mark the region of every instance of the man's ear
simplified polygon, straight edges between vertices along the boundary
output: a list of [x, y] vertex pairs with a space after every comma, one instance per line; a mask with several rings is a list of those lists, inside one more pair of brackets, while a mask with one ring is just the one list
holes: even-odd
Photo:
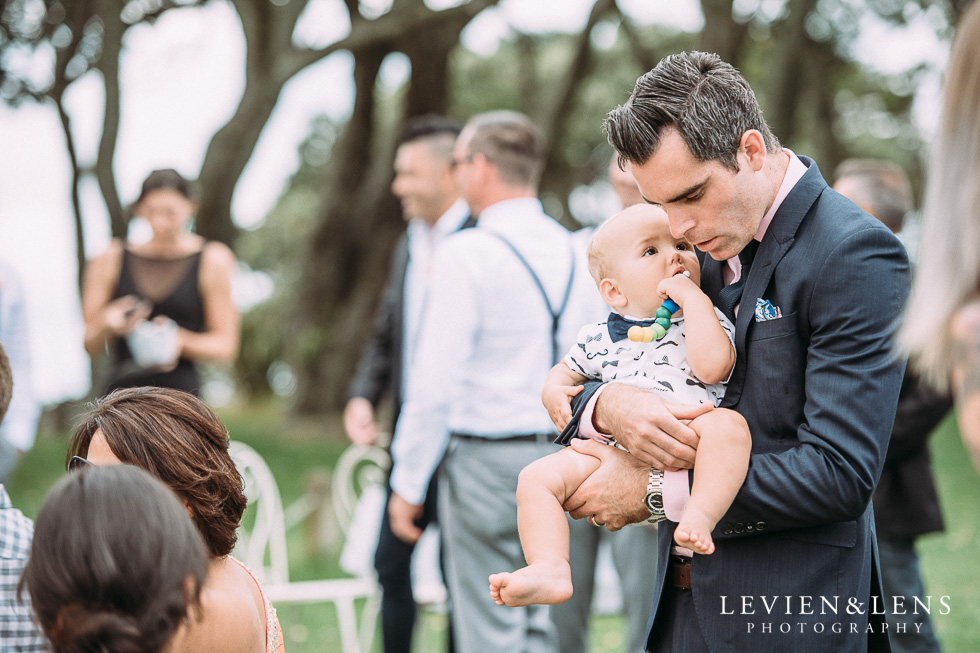
[[603, 278], [599, 284], [599, 292], [604, 302], [608, 305], [615, 308], [623, 308], [626, 304], [626, 297], [620, 290], [615, 280], [610, 278]]
[[750, 167], [756, 172], [760, 171], [764, 164], [767, 152], [765, 141], [760, 131], [752, 129], [743, 133], [740, 142], [740, 149], [748, 160]]

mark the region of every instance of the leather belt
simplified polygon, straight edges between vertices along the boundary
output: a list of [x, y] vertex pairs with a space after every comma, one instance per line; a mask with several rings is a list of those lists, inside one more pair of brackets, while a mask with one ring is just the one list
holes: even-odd
[[481, 436], [459, 433], [452, 433], [450, 437], [471, 441], [496, 442], [505, 442], [509, 443], [524, 442], [553, 443], [557, 436], [553, 433], [548, 433], [526, 434], [498, 437], [493, 436]]
[[667, 575], [666, 581], [672, 586], [679, 589], [692, 590], [691, 579], [691, 557], [672, 554], [668, 556]]

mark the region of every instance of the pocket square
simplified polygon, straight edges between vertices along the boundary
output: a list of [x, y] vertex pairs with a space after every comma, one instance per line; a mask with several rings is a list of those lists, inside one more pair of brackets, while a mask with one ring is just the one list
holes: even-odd
[[756, 305], [755, 312], [755, 317], [757, 322], [768, 321], [780, 318], [782, 317], [781, 309], [777, 306], [774, 306], [770, 301], [759, 298]]

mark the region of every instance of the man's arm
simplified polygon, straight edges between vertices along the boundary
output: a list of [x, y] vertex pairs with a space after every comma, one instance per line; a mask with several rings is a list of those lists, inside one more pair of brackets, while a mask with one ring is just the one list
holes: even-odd
[[[390, 481], [393, 492], [399, 497], [393, 504], [402, 508], [398, 515], [392, 514], [394, 531], [396, 523], [405, 523], [409, 512], [422, 505], [430, 481], [445, 453], [450, 437], [448, 422], [449, 412], [461, 385], [462, 375], [467, 366], [481, 322], [477, 286], [468, 271], [467, 256], [454, 237], [441, 246], [435, 258], [427, 308], [420, 326], [418, 343], [412, 368], [409, 372], [406, 400], [402, 407], [392, 445], [393, 466]], [[394, 532], [404, 539], [403, 533]]]
[[[748, 341], [746, 382], [740, 402], [751, 402], [755, 413], [749, 417], [754, 441], [778, 443], [786, 434], [764, 430], [768, 425], [762, 393], [778, 398], [782, 392], [789, 398], [771, 407], [771, 411], [800, 411], [793, 446], [752, 455], [747, 477], [722, 523], [761, 524], [766, 531], [811, 527], [855, 520], [866, 511], [884, 461], [906, 362], [894, 354], [892, 336], [908, 296], [910, 268], [902, 245], [884, 229], [868, 228], [852, 234], [835, 245], [808, 277], [812, 282], [808, 297], [800, 297], [799, 309], [808, 313], [797, 317], [802, 331], [794, 336], [808, 341], [802, 374], [780, 375], [774, 358], [785, 352], [788, 366], [798, 354], [780, 349], [779, 339]], [[791, 424], [784, 418], [794, 412], [774, 416], [775, 423]], [[804, 398], [801, 406], [795, 405], [795, 395]]]
[[388, 278], [375, 314], [370, 338], [360, 358], [348, 391], [348, 402], [344, 410], [343, 421], [348, 436], [354, 443], [369, 444], [377, 440], [378, 428], [374, 418], [374, 408], [392, 382], [393, 357], [398, 354], [396, 344], [402, 336], [394, 326], [403, 322], [397, 314], [402, 302], [405, 266], [407, 262], [407, 239], [403, 236], [396, 245]]

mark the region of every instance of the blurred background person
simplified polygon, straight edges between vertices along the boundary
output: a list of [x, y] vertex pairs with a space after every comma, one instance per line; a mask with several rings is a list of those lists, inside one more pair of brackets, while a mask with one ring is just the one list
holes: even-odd
[[976, 101], [980, 94], [980, 3], [973, 3], [965, 13], [956, 31], [944, 93], [944, 103], [938, 131], [933, 142], [925, 197], [921, 244], [911, 298], [900, 334], [901, 342], [910, 355], [912, 365], [931, 383], [941, 391], [951, 388], [957, 407], [959, 429], [976, 467], [980, 472], [980, 182], [980, 104]]
[[[944, 530], [944, 524], [928, 446], [928, 438], [952, 408], [952, 397], [939, 395], [921, 381], [913, 370], [907, 368], [900, 392], [894, 424], [882, 472], [873, 496], [875, 522], [884, 595], [891, 648], [895, 653], [936, 652], [940, 650], [928, 612], [907, 609], [904, 614], [895, 614], [893, 597], [904, 597], [904, 602], [911, 602], [913, 596], [923, 600], [926, 595], [915, 545], [917, 536]], [[906, 217], [913, 207], [911, 187], [905, 172], [897, 164], [879, 159], [848, 159], [838, 166], [833, 188], [879, 220], [895, 233], [911, 252], [916, 250], [913, 240], [902, 233]]]
[[111, 356], [111, 367], [105, 393], [120, 387], [153, 386], [174, 388], [197, 394], [202, 384], [195, 363], [202, 360], [230, 364], [238, 354], [240, 334], [240, 316], [232, 300], [231, 283], [236, 263], [232, 251], [220, 242], [208, 242], [189, 230], [197, 205], [191, 183], [173, 169], [153, 171], [144, 182], [132, 212], [149, 223], [152, 235], [148, 242], [136, 244], [114, 239], [105, 253], [88, 262], [83, 275], [82, 302], [86, 349], [93, 358], [108, 348]]
[[[465, 203], [459, 198], [453, 177], [452, 151], [460, 126], [444, 117], [426, 116], [408, 122], [399, 143], [394, 164], [395, 174], [391, 189], [400, 201], [408, 230], [395, 246], [388, 281], [376, 314], [373, 333], [362, 355], [352, 382], [343, 416], [345, 430], [351, 441], [357, 444], [372, 444], [377, 441], [379, 430], [374, 410], [385, 395], [392, 403], [391, 433], [395, 429], [404, 395], [407, 372], [410, 368], [428, 285], [432, 255], [443, 239], [451, 233], [475, 224]], [[385, 509], [375, 556], [375, 566], [382, 589], [382, 634], [385, 653], [410, 652], [417, 610], [412, 587], [411, 564], [415, 543], [405, 542], [394, 535]], [[436, 522], [437, 490], [433, 477], [417, 526], [422, 529]]]
[[489, 573], [524, 565], [517, 529], [516, 494], [518, 473], [530, 462], [554, 451], [557, 434], [539, 397], [545, 378], [562, 347], [570, 346], [583, 313], [573, 313], [578, 298], [572, 293], [576, 257], [569, 232], [545, 213], [536, 193], [546, 153], [541, 132], [523, 113], [494, 111], [471, 118], [456, 141], [453, 154], [456, 183], [461, 196], [479, 218], [477, 226], [446, 239], [436, 255], [429, 294], [394, 442], [389, 509], [392, 530], [401, 540], [416, 541], [421, 532], [414, 523], [421, 513], [431, 479], [437, 475], [448, 586], [452, 600], [453, 634], [460, 653], [492, 651], [548, 652], [557, 650], [557, 638], [547, 605], [512, 608], [496, 606], [487, 596]]
[[96, 401], [81, 419], [69, 442], [66, 465], [71, 470], [76, 456], [95, 466], [125, 463], [142, 468], [161, 480], [177, 494], [192, 517], [210, 552], [207, 581], [201, 594], [201, 617], [187, 635], [188, 649], [218, 653], [253, 652], [275, 653], [283, 650], [281, 631], [274, 608], [251, 572], [231, 555], [247, 500], [243, 491], [243, 481], [228, 452], [229, 434], [219, 419], [204, 402], [185, 392], [165, 388], [145, 387], [118, 390]]
[[0, 341], [6, 352], [16, 382], [6, 416], [0, 425], [0, 484], [8, 481], [24, 453], [32, 448], [35, 438], [41, 409], [33, 394], [28, 320], [22, 287], [16, 271], [4, 262], [0, 262]]
[[[29, 593], [39, 621], [55, 653], [95, 652], [106, 653], [183, 653], [198, 650], [185, 645], [186, 634], [200, 618], [199, 600], [208, 570], [206, 547], [178, 499], [169, 488], [142, 470], [125, 464], [107, 468], [84, 467], [60, 480], [48, 494], [38, 514], [30, 557], [24, 572], [22, 586]], [[24, 650], [10, 644], [4, 632], [3, 650]]]
[[[625, 620], [626, 651], [633, 652], [643, 651], [645, 645], [648, 619], [652, 609], [653, 597], [650, 591], [656, 581], [658, 536], [656, 526], [644, 524], [614, 532], [592, 526], [588, 521], [568, 518], [570, 534], [570, 556], [574, 593], [568, 602], [552, 606], [552, 617], [558, 629], [559, 649], [563, 653], [586, 653], [589, 649], [589, 625], [596, 585], [603, 580], [600, 551], [608, 548], [619, 583]], [[623, 208], [645, 202], [628, 167], [623, 171], [613, 155], [607, 168], [608, 181]], [[590, 298], [593, 308], [592, 323], [605, 320], [611, 309], [602, 300], [591, 277], [583, 274], [574, 291]], [[597, 227], [587, 227], [575, 232], [573, 236], [578, 256], [577, 264], [581, 270], [588, 270], [587, 246]]]
[[[0, 481], [0, 636], [0, 649], [28, 653], [48, 650], [43, 636], [33, 620], [29, 597], [18, 594], [17, 587], [29, 555], [34, 528], [32, 522], [19, 510], [14, 508], [4, 485]], [[4, 420], [13, 392], [13, 380], [11, 366], [2, 343], [0, 343], [0, 425]]]

